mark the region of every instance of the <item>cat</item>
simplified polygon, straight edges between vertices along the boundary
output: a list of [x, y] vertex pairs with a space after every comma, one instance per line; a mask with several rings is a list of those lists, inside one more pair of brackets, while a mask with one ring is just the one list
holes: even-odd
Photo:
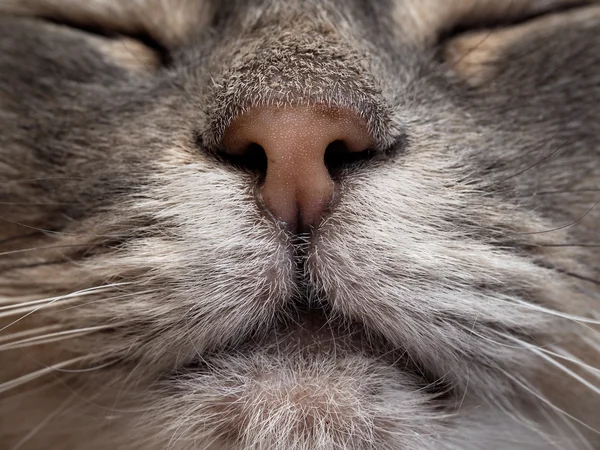
[[600, 3], [570, 0], [85, 0], [0, 0], [0, 450], [35, 450], [448, 449], [598, 449], [600, 438]]

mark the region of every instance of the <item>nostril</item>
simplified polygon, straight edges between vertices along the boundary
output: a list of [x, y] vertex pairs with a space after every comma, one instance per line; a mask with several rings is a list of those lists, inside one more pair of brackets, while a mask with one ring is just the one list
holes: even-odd
[[234, 153], [223, 151], [219, 152], [220, 158], [224, 161], [241, 170], [244, 170], [259, 175], [263, 180], [266, 175], [267, 169], [267, 156], [263, 147], [256, 143], [250, 143], [244, 148], [238, 150]]
[[334, 197], [336, 178], [344, 174], [347, 167], [369, 158], [373, 141], [365, 122], [358, 114], [351, 110], [320, 105], [307, 105], [284, 107], [264, 107], [251, 109], [236, 118], [225, 130], [222, 143], [222, 158], [236, 166], [259, 174], [262, 179], [259, 192], [264, 203], [273, 215], [290, 230], [308, 229], [318, 224]]
[[369, 159], [373, 156], [372, 149], [368, 147], [361, 151], [351, 151], [345, 141], [341, 140], [335, 140], [327, 146], [324, 157], [326, 167], [332, 177], [338, 177], [344, 170], [349, 169], [358, 164]]

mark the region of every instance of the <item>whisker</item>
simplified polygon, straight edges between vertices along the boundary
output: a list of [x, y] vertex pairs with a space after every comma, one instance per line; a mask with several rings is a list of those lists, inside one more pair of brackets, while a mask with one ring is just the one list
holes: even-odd
[[[553, 429], [557, 431], [563, 439], [563, 443], [568, 443], [570, 448], [573, 450], [579, 450], [572, 441], [572, 440], [565, 435], [564, 431], [557, 423], [555, 419], [550, 415], [546, 405], [537, 404], [537, 408], [542, 415], [553, 428]], [[594, 450], [587, 439], [582, 434], [573, 424], [569, 419], [562, 415], [558, 414], [556, 416], [561, 420], [586, 448], [586, 450]], [[555, 447], [559, 448], [555, 442], [550, 442]]]
[[589, 365], [564, 350], [562, 351], [568, 355], [562, 355], [547, 349], [542, 346], [536, 346], [507, 334], [495, 333], [500, 337], [514, 342], [519, 345], [514, 347], [487, 337], [477, 333], [473, 333], [477, 336], [494, 344], [510, 348], [523, 348], [531, 351], [557, 367], [564, 372], [596, 393], [600, 393], [600, 387], [595, 386], [585, 379], [550, 357], [549, 355], [571, 362], [580, 367], [587, 372], [600, 379], [600, 369], [594, 367]]
[[98, 355], [85, 355], [55, 364], [33, 372], [10, 381], [0, 384], [0, 394], [8, 391], [40, 378], [46, 375], [73, 364], [84, 361]]
[[55, 181], [59, 180], [62, 181], [66, 180], [73, 181], [84, 181], [87, 179], [83, 178], [71, 177], [59, 176], [61, 177], [45, 177], [31, 178], [17, 179], [9, 180], [8, 183], [26, 183], [40, 181]]
[[[587, 325], [600, 325], [600, 320], [587, 317], [579, 316], [562, 312], [531, 303], [525, 301], [517, 298], [511, 298], [510, 300], [495, 298], [494, 300], [513, 307], [517, 305], [534, 311], [548, 314], [552, 316], [572, 321], [581, 326], [595, 333], [597, 331]], [[467, 327], [462, 327], [468, 332], [482, 337]]]
[[495, 181], [494, 184], [483, 186], [483, 189], [491, 187], [498, 184], [501, 184], [514, 178], [542, 164], [564, 148], [568, 142], [566, 139], [563, 143], [550, 153], [534, 163], [519, 171], [510, 176], [498, 181]]
[[[518, 345], [510, 345], [506, 343], [495, 340], [488, 336], [486, 336], [468, 327], [461, 325], [460, 327], [465, 331], [477, 337], [493, 344], [499, 346], [512, 349], [521, 349], [522, 347]], [[506, 336], [500, 333], [496, 333], [498, 337], [503, 338]]]
[[47, 267], [53, 265], [59, 265], [73, 262], [73, 257], [66, 256], [60, 259], [48, 260], [42, 262], [23, 264], [16, 264], [9, 268], [4, 269], [0, 271], [0, 273], [4, 272], [8, 272], [12, 270], [18, 270], [35, 268], [42, 267]]
[[569, 352], [560, 348], [552, 347], [557, 351], [555, 352], [545, 349], [540, 349], [544, 352], [556, 357], [573, 363], [577, 365], [591, 374], [599, 378], [600, 380], [600, 369], [587, 364]]
[[34, 337], [11, 342], [0, 346], [0, 352], [10, 350], [51, 343], [60, 341], [93, 333], [93, 332], [112, 328], [108, 326], [98, 326], [92, 327], [57, 332]]
[[0, 216], [0, 221], [4, 221], [14, 225], [20, 226], [28, 229], [46, 234], [65, 236], [79, 236], [92, 237], [113, 238], [117, 238], [122, 239], [128, 236], [125, 234], [116, 235], [102, 234], [76, 233], [71, 233], [60, 231], [50, 230], [37, 227], [11, 220], [5, 217]]
[[542, 231], [531, 232], [517, 233], [520, 235], [534, 235], [548, 233], [565, 229], [570, 227], [580, 222], [587, 216], [600, 204], [600, 200], [598, 200], [585, 213], [575, 220], [565, 225], [551, 229]]
[[68, 248], [85, 247], [90, 245], [87, 243], [85, 244], [69, 244], [54, 246], [48, 246], [38, 247], [23, 249], [9, 251], [0, 253], [0, 257], [3, 256], [12, 255], [21, 253], [25, 253], [33, 251], [44, 250], [50, 250]]
[[[551, 440], [546, 431], [542, 429], [541, 424], [524, 415], [518, 408], [514, 408], [512, 404], [506, 402], [496, 398], [493, 406], [505, 414], [514, 422], [526, 428], [539, 436], [554, 447], [557, 448], [556, 443]], [[538, 405], [539, 408], [542, 405]]]
[[83, 203], [66, 203], [68, 202], [63, 203], [41, 202], [0, 202], [0, 205], [15, 206], [68, 206], [79, 205]]
[[[116, 283], [107, 285], [90, 288], [65, 295], [36, 301], [33, 302], [41, 302], [41, 306], [35, 308], [11, 323], [0, 329], [1, 332], [43, 308], [47, 307], [59, 301], [88, 295], [100, 292], [116, 287], [126, 285], [132, 283]], [[0, 318], [7, 316], [14, 315], [14, 311], [7, 314], [0, 315]]]
[[15, 236], [8, 238], [7, 238], [0, 240], [0, 245], [24, 239], [30, 238], [34, 236], [40, 236], [44, 235], [44, 234], [38, 231], [30, 233], [29, 233], [22, 235]]
[[567, 374], [594, 392], [600, 395], [600, 388], [594, 385], [587, 380], [582, 377], [565, 366], [549, 356], [543, 351], [537, 347], [524, 341], [520, 340], [508, 335], [505, 336], [505, 337], [519, 344], [525, 348], [531, 351], [540, 357], [556, 367], [563, 372]]
[[62, 330], [64, 325], [55, 324], [57, 325], [53, 325], [42, 327], [29, 329], [22, 331], [13, 333], [6, 336], [0, 337], [0, 344], [7, 342], [24, 338], [43, 333], [47, 333], [51, 331]]
[[74, 369], [72, 370], [59, 368], [55, 369], [56, 372], [67, 373], [85, 373], [94, 371], [109, 367], [116, 364], [122, 360], [124, 358], [119, 358], [121, 359], [115, 359], [103, 364], [89, 368], [83, 369]]
[[[492, 339], [479, 334], [475, 335], [496, 345], [512, 348], [521, 348], [523, 347], [527, 348], [532, 347], [540, 351], [545, 353], [573, 363], [600, 379], [600, 369], [589, 365], [565, 350], [559, 348], [552, 344], [548, 344], [548, 346], [558, 351], [556, 352], [552, 351], [543, 346], [537, 346], [509, 335], [496, 332], [499, 337], [507, 339], [517, 343], [517, 346], [511, 346], [501, 342], [496, 341]], [[556, 353], [559, 351], [564, 354]], [[583, 339], [583, 335], [579, 337]]]
[[539, 392], [534, 389], [510, 373], [502, 369], [500, 369], [506, 377], [510, 379], [516, 384], [548, 406], [555, 411], [576, 422], [584, 427], [589, 430], [597, 434], [600, 434], [600, 432], [592, 427], [581, 420], [568, 413], [554, 404]]
[[580, 339], [585, 342], [588, 346], [597, 351], [600, 353], [600, 341], [596, 342], [593, 341], [590, 337], [586, 336], [580, 336]]
[[530, 309], [552, 315], [558, 317], [573, 321], [581, 324], [585, 324], [600, 325], [600, 320], [575, 315], [562, 312], [524, 301], [516, 298], [514, 299], [515, 303]]
[[6, 311], [18, 309], [26, 308], [41, 304], [46, 303], [57, 298], [55, 297], [51, 297], [42, 299], [28, 300], [23, 300], [23, 297], [18, 297], [14, 298], [9, 298], [4, 300], [0, 300], [0, 304], [4, 304], [9, 306], [4, 306], [0, 307], [0, 311]]
[[9, 306], [0, 307], [0, 311], [32, 306], [53, 301], [57, 299], [64, 298], [78, 294], [85, 293], [89, 293], [104, 289], [125, 285], [132, 284], [129, 282], [122, 283], [117, 283], [106, 285], [99, 286], [88, 288], [68, 294], [60, 296], [26, 301], [11, 300], [7, 300], [3, 303], [9, 303]]
[[112, 297], [104, 297], [90, 301], [82, 302], [78, 302], [74, 305], [72, 305], [73, 302], [69, 302], [61, 303], [57, 304], [57, 308], [56, 312], [62, 312], [86, 306], [92, 305], [101, 301], [106, 302], [119, 299], [124, 299], [128, 297], [137, 296], [141, 296], [147, 294], [155, 293], [157, 291], [153, 289], [149, 290], [127, 293]]
[[73, 400], [75, 396], [71, 395], [63, 402], [43, 420], [36, 426], [13, 447], [12, 450], [18, 450], [29, 441], [42, 429], [49, 423], [66, 409]]
[[75, 302], [77, 301], [75, 297], [71, 298], [65, 299], [60, 299], [54, 298], [50, 300], [43, 302], [37, 304], [41, 304], [42, 306], [36, 309], [36, 305], [26, 306], [22, 307], [18, 307], [18, 305], [14, 305], [10, 307], [5, 307], [9, 310], [0, 314], [0, 319], [13, 316], [20, 314], [25, 314], [35, 309], [36, 311], [43, 308], [45, 305], [49, 305], [69, 303]]

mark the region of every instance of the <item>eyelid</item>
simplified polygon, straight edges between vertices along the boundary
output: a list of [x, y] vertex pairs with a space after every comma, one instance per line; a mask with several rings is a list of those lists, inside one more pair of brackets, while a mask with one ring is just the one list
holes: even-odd
[[135, 38], [152, 47], [146, 39], [151, 37], [154, 43], [158, 43], [164, 48], [175, 48], [186, 42], [190, 35], [209, 25], [214, 15], [213, 0], [0, 0], [0, 13], [44, 19], [94, 33], [110, 31], [112, 35], [117, 34]]
[[565, 25], [580, 28], [586, 24], [597, 24], [600, 19], [600, 4], [577, 8], [570, 8], [568, 12], [560, 13], [548, 13], [508, 27], [504, 27], [493, 30], [487, 29], [469, 30], [456, 36], [440, 47], [438, 55], [440, 60], [448, 67], [453, 74], [457, 75], [471, 86], [475, 86], [483, 84], [493, 77], [498, 70], [498, 60], [499, 56], [512, 49], [511, 61], [517, 60], [521, 55], [526, 57], [531, 53], [527, 51], [519, 53], [519, 45], [527, 40], [529, 36], [539, 35], [542, 40], [552, 46], [554, 38], [561, 39], [554, 30]]
[[467, 13], [457, 17], [453, 24], [441, 30], [438, 36], [438, 44], [442, 44], [466, 33], [471, 33], [479, 31], [484, 31], [493, 32], [505, 29], [516, 27], [546, 16], [562, 13], [600, 3], [594, 1], [584, 0], [567, 0], [563, 1], [546, 2], [545, 7], [533, 7], [527, 8], [523, 5], [519, 5], [511, 10], [509, 3], [506, 9], [490, 9], [490, 14], [486, 15], [484, 8], [480, 11], [472, 11], [472, 14]]
[[163, 66], [170, 64], [171, 60], [170, 52], [157, 40], [144, 31], [126, 33], [115, 31], [109, 28], [98, 25], [92, 22], [88, 23], [56, 19], [42, 18], [45, 21], [90, 35], [105, 39], [99, 45], [100, 49], [109, 54], [114, 54], [118, 60], [125, 62], [133, 62], [132, 58], [138, 57], [148, 64]]

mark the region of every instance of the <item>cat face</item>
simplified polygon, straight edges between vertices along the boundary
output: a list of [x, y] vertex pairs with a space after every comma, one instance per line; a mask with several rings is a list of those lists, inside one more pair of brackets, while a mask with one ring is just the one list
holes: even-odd
[[[343, 1], [149, 0], [126, 2], [50, 0], [1, 0], [0, 13], [0, 449], [365, 449], [594, 448], [599, 445], [599, 324], [600, 60], [600, 6], [595, 2], [560, 1], [412, 0]], [[276, 156], [293, 157], [312, 147], [317, 138], [292, 149], [286, 136], [297, 136], [299, 115], [325, 111], [329, 121], [303, 122], [302, 131], [328, 138], [309, 159], [316, 169], [303, 170], [307, 158], [278, 170]], [[334, 132], [342, 117], [352, 117], [341, 129], [366, 143], [354, 150]], [[248, 126], [255, 132], [240, 151], [229, 143], [249, 136]], [[313, 187], [319, 181], [327, 184], [327, 197]]]

